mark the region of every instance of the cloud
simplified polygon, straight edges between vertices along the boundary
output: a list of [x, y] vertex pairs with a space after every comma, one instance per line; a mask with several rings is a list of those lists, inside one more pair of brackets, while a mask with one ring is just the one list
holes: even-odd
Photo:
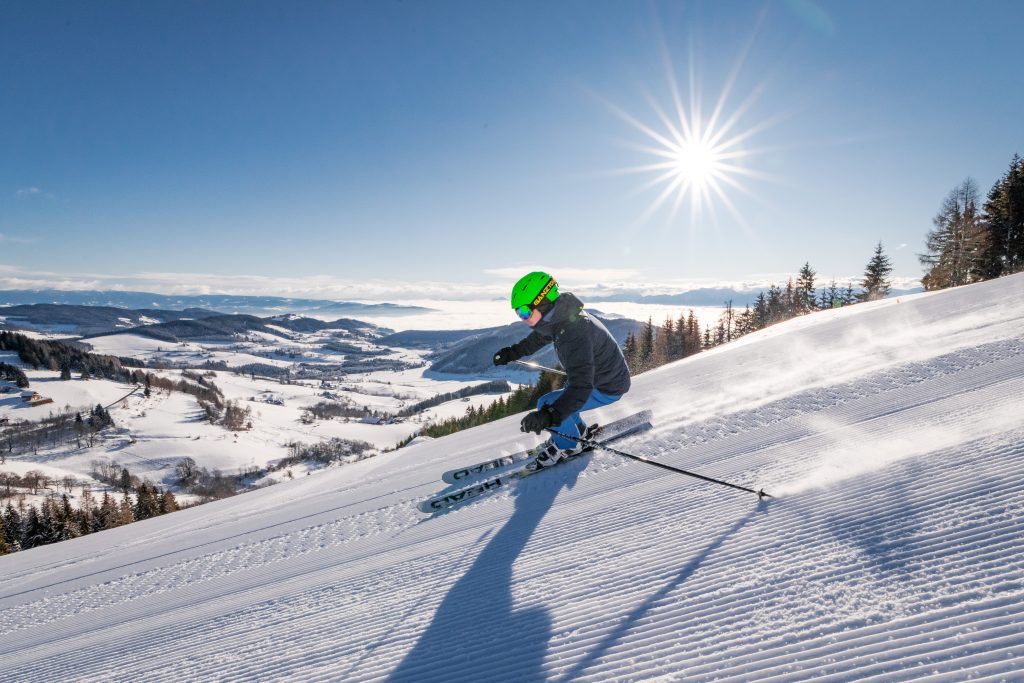
[[33, 243], [33, 240], [5, 234], [0, 232], [0, 243], [25, 244], [29, 244]]
[[21, 188], [15, 191], [15, 197], [19, 198], [40, 197], [51, 199], [55, 199], [55, 195], [51, 192], [47, 192], [37, 187], [28, 187], [24, 188]]
[[0, 289], [31, 289], [141, 291], [167, 295], [207, 295], [211, 294], [290, 297], [329, 300], [364, 301], [373, 302], [380, 301], [425, 300], [436, 298], [450, 300], [478, 300], [505, 296], [505, 286], [481, 284], [471, 286], [464, 282], [420, 281], [349, 279], [328, 275], [270, 276], [243, 274], [230, 275], [203, 273], [164, 272], [143, 272], [127, 274], [65, 273], [29, 270], [16, 265], [0, 264]]
[[612, 281], [626, 281], [633, 280], [640, 272], [632, 269], [569, 268], [557, 265], [553, 267], [538, 264], [530, 264], [528, 265], [485, 269], [482, 273], [507, 280], [516, 279], [532, 271], [544, 271], [555, 275], [559, 280], [570, 281], [583, 284], [594, 284]]
[[[590, 301], [618, 299], [638, 300], [642, 296], [671, 295], [698, 289], [731, 289], [743, 291], [759, 291], [773, 284], [785, 283], [785, 279], [754, 277], [748, 280], [681, 280], [651, 281], [641, 278], [637, 271], [590, 269], [549, 269], [540, 265], [509, 268], [495, 268], [462, 274], [458, 281], [425, 280], [413, 281], [389, 278], [367, 279], [351, 279], [325, 274], [282, 276], [172, 272], [142, 272], [125, 274], [59, 273], [29, 270], [19, 266], [0, 264], [0, 289], [36, 289], [138, 291], [169, 295], [206, 295], [215, 294], [283, 297], [371, 302], [479, 301], [505, 298], [517, 278], [535, 268], [555, 273], [563, 287]], [[902, 289], [920, 285], [915, 279], [894, 277], [894, 288]], [[828, 280], [819, 277], [818, 286], [827, 286]], [[846, 278], [836, 278], [840, 284], [847, 282]], [[5, 238], [9, 241], [29, 242], [25, 240]], [[852, 278], [856, 286], [860, 278]]]

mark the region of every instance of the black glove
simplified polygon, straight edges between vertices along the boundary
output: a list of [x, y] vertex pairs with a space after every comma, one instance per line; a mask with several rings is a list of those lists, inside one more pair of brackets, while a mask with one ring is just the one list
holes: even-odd
[[553, 411], [550, 406], [544, 406], [538, 410], [527, 414], [521, 422], [521, 431], [526, 432], [533, 432], [539, 435], [543, 430], [558, 424]]
[[495, 353], [493, 360], [495, 366], [501, 366], [506, 365], [518, 358], [511, 347], [504, 347]]

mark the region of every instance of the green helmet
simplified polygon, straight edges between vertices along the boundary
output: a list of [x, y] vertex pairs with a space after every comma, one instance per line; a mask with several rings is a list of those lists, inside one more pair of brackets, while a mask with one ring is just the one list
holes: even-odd
[[516, 282], [512, 290], [511, 297], [511, 307], [516, 310], [520, 317], [528, 317], [532, 310], [545, 300], [554, 301], [558, 298], [558, 285], [554, 278], [547, 273], [538, 271], [529, 273]]

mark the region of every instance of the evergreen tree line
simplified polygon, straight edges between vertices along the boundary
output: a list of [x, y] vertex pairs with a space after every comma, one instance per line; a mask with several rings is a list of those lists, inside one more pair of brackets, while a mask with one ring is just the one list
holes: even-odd
[[[212, 424], [222, 424], [228, 429], [235, 431], [251, 427], [251, 411], [236, 404], [228, 404], [219, 388], [208, 378], [214, 374], [184, 371], [182, 380], [163, 378], [136, 368], [145, 368], [144, 363], [131, 359], [95, 354], [62, 342], [37, 340], [12, 332], [0, 331], [0, 350], [16, 351], [23, 362], [37, 369], [41, 368], [60, 372], [62, 380], [70, 380], [72, 370], [79, 372], [82, 379], [93, 377], [128, 383], [145, 385], [145, 395], [149, 397], [153, 388], [188, 393], [196, 398], [206, 417]], [[28, 381], [23, 372], [11, 366], [4, 366], [16, 371], [16, 383], [25, 380], [19, 386], [28, 387]]]
[[1024, 160], [1015, 154], [1007, 171], [993, 186], [982, 204], [978, 187], [973, 179], [967, 178], [947, 195], [933, 220], [934, 228], [926, 235], [926, 252], [918, 257], [926, 272], [921, 281], [926, 290], [936, 290], [995, 278], [1024, 270]]
[[33, 339], [21, 334], [7, 331], [0, 331], [0, 350], [15, 351], [23, 362], [35, 369], [47, 369], [55, 372], [60, 371], [64, 379], [70, 379], [71, 370], [79, 372], [83, 378], [97, 377], [116, 381], [129, 382], [132, 374], [128, 367], [145, 367], [142, 362], [131, 359], [95, 354], [63, 342]]
[[24, 388], [29, 388], [29, 381], [26, 375], [20, 368], [4, 363], [0, 363], [0, 379], [14, 383], [17, 387]]
[[73, 442], [80, 449], [84, 443], [90, 447], [94, 445], [100, 431], [114, 424], [113, 419], [108, 411], [100, 404], [87, 413], [64, 410], [35, 422], [29, 421], [18, 421], [4, 426], [0, 431], [0, 465], [5, 461], [6, 455], [31, 451], [36, 455], [41, 448], [52, 448]]
[[438, 395], [404, 408], [393, 414], [371, 410], [367, 405], [361, 408], [337, 402], [320, 402], [303, 410], [302, 421], [310, 424], [314, 419], [329, 419], [337, 417], [352, 418], [375, 417], [387, 418], [394, 417], [409, 417], [429, 408], [451, 401], [475, 395], [510, 392], [511, 387], [506, 380], [496, 380]]
[[66, 540], [175, 511], [179, 508], [173, 494], [144, 483], [138, 488], [134, 503], [127, 493], [118, 501], [106, 491], [98, 502], [88, 489], [84, 489], [78, 507], [73, 506], [67, 494], [48, 496], [39, 506], [8, 503], [0, 518], [0, 555]]
[[397, 412], [395, 416], [404, 417], [413, 416], [422, 411], [442, 404], [449, 401], [461, 399], [475, 395], [499, 393], [503, 394], [511, 391], [511, 387], [506, 380], [496, 380], [465, 388], [452, 392], [443, 393], [404, 408]]
[[809, 263], [804, 264], [795, 281], [791, 277], [784, 288], [772, 284], [767, 291], [760, 291], [753, 305], [738, 313], [729, 300], [715, 327], [706, 324], [702, 330], [693, 309], [676, 319], [669, 316], [659, 328], [651, 318], [637, 334], [629, 333], [622, 349], [631, 373], [635, 375], [731, 341], [774, 324], [816, 311], [884, 298], [890, 291], [892, 266], [882, 244], [878, 243], [873, 255], [866, 266], [860, 289], [855, 290], [852, 282], [841, 289], [833, 279], [828, 287], [816, 288], [816, 273]]
[[[542, 371], [536, 384], [520, 386], [507, 397], [503, 396], [487, 407], [468, 407], [464, 416], [454, 417], [438, 423], [424, 427], [419, 434], [435, 438], [450, 434], [487, 423], [534, 408], [538, 399], [545, 394], [560, 387], [563, 381], [561, 376], [546, 371]], [[399, 448], [410, 442], [415, 435], [398, 445]]]

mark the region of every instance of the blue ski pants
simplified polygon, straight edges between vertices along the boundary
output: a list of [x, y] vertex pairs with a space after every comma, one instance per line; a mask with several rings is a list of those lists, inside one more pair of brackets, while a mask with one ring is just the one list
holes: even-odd
[[[613, 403], [620, 399], [622, 395], [616, 395], [606, 394], [598, 390], [594, 389], [585, 404], [576, 412], [567, 417], [562, 423], [551, 428], [554, 430], [572, 436], [580, 437], [588, 426], [580, 416], [580, 412], [591, 410]], [[556, 401], [563, 393], [565, 389], [559, 389], [544, 395], [537, 401], [537, 408], [539, 409]], [[551, 439], [559, 449], [566, 449], [573, 448], [579, 444], [571, 440], [553, 435]]]

